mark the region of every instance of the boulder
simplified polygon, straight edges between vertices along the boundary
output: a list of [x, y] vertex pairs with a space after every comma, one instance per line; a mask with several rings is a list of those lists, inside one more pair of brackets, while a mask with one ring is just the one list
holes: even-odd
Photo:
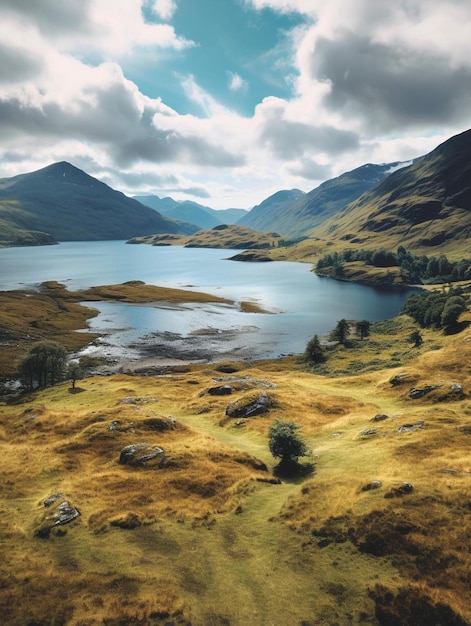
[[233, 391], [233, 388], [229, 385], [225, 384], [227, 385], [222, 385], [214, 387], [209, 388], [207, 391], [208, 395], [219, 396], [231, 395]]
[[397, 429], [397, 432], [401, 433], [413, 431], [424, 427], [424, 420], [418, 420], [417, 422], [413, 423], [408, 423], [401, 426]]
[[[41, 518], [34, 533], [36, 537], [47, 538], [55, 528], [71, 522], [81, 515], [79, 510], [71, 504], [64, 494], [56, 493], [50, 496], [43, 501], [43, 505], [47, 510]], [[58, 532], [55, 534], [65, 534], [65, 532], [60, 533]]]
[[248, 418], [267, 413], [270, 407], [270, 400], [266, 392], [263, 392], [255, 396], [251, 395], [251, 396], [241, 398], [227, 405], [225, 413], [227, 417], [242, 418]]
[[434, 390], [440, 388], [440, 385], [426, 385], [420, 388], [412, 388], [409, 392], [409, 397], [412, 399], [417, 399], [422, 397]]
[[371, 417], [370, 422], [376, 422], [383, 421], [389, 418], [389, 416], [385, 414], [376, 414], [372, 419]]
[[165, 463], [166, 458], [163, 449], [158, 446], [153, 446], [146, 442], [139, 442], [124, 447], [121, 451], [119, 459], [119, 463], [134, 466], [158, 466], [162, 467]]
[[383, 483], [379, 480], [374, 480], [369, 483], [366, 484], [361, 487], [361, 491], [367, 491], [379, 489]]
[[371, 436], [377, 434], [377, 430], [373, 429], [366, 429], [360, 432], [361, 437], [362, 436]]

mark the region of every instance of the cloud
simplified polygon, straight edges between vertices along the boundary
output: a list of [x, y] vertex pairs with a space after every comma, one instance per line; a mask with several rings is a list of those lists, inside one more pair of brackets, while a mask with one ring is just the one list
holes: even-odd
[[16, 46], [10, 46], [0, 42], [0, 83], [19, 83], [34, 77], [40, 71], [41, 67], [40, 61], [31, 53]]
[[22, 24], [33, 25], [45, 35], [49, 37], [74, 31], [88, 31], [90, 26], [89, 19], [89, 12], [91, 5], [91, 0], [82, 0], [78, 3], [74, 0], [62, 0], [58, 2], [54, 0], [12, 0], [2, 0], [0, 10], [7, 18], [11, 17], [19, 19]]
[[242, 78], [239, 74], [231, 72], [227, 69], [226, 74], [228, 78], [228, 87], [231, 91], [235, 92], [248, 89], [248, 85], [247, 81]]
[[273, 98], [265, 100], [259, 108], [262, 120], [259, 129], [260, 141], [270, 149], [279, 159], [290, 160], [308, 153], [336, 155], [357, 148], [359, 144], [359, 139], [355, 132], [339, 129], [329, 125], [317, 126], [310, 121], [297, 121], [288, 117], [289, 109], [282, 100]]
[[164, 21], [169, 21], [173, 16], [177, 8], [175, 0], [154, 0], [152, 8], [153, 12]]

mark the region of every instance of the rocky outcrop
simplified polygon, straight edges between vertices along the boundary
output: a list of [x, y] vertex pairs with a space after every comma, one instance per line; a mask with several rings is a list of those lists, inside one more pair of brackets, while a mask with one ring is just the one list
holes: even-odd
[[144, 466], [149, 467], [163, 467], [166, 462], [166, 458], [164, 451], [161, 447], [144, 442], [138, 442], [124, 447], [121, 451], [119, 459], [120, 464], [140, 467]]
[[[48, 538], [52, 531], [63, 525], [68, 524], [80, 516], [79, 510], [74, 506], [70, 502], [64, 494], [60, 493], [54, 493], [43, 501], [43, 505], [47, 510], [40, 519], [34, 532], [34, 535], [41, 538]], [[62, 532], [56, 532], [57, 535], [66, 534], [63, 530]]]
[[268, 412], [271, 404], [269, 396], [265, 391], [255, 396], [252, 395], [241, 398], [227, 405], [225, 413], [227, 417], [236, 418], [250, 418], [259, 415], [264, 414]]

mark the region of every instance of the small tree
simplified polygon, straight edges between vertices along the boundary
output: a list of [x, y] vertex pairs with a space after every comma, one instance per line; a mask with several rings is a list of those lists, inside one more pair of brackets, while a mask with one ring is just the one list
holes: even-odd
[[367, 320], [362, 320], [356, 323], [356, 333], [360, 338], [362, 341], [365, 337], [369, 336], [370, 332], [371, 323]]
[[345, 345], [347, 341], [349, 334], [349, 323], [344, 319], [340, 319], [342, 320], [338, 321], [336, 327], [330, 332], [329, 338], [333, 341], [337, 341], [343, 345]]
[[416, 330], [417, 331], [413, 331], [409, 337], [408, 341], [414, 344], [414, 347], [419, 347], [422, 345], [423, 341], [422, 335], [421, 335], [420, 331]]
[[305, 456], [308, 452], [308, 447], [300, 437], [297, 432], [299, 426], [293, 423], [280, 420], [275, 420], [270, 427], [269, 432], [269, 448], [272, 455], [276, 458], [280, 458], [280, 465], [285, 466], [297, 463], [298, 457]]
[[310, 364], [317, 364], [325, 361], [326, 358], [324, 352], [317, 334], [308, 342], [304, 354], [304, 359]]
[[75, 382], [83, 377], [83, 371], [79, 363], [75, 361], [72, 361], [68, 364], [66, 374], [66, 378], [71, 381], [71, 385], [72, 389], [75, 389]]

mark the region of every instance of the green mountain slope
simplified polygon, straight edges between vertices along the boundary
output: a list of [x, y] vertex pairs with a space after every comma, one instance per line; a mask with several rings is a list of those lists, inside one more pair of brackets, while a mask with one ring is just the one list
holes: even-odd
[[283, 235], [294, 238], [306, 235], [313, 228], [319, 225], [336, 213], [344, 209], [347, 205], [365, 192], [381, 182], [393, 171], [404, 166], [399, 162], [382, 165], [367, 164], [333, 179], [324, 182], [320, 186], [305, 194], [297, 190], [276, 193], [254, 209], [239, 222], [258, 230], [275, 229]]
[[51, 239], [66, 241], [78, 240], [125, 239], [130, 237], [162, 232], [179, 233], [192, 233], [195, 229], [191, 226], [177, 223], [106, 185], [66, 162], [59, 162], [34, 172], [0, 180], [0, 198], [1, 208], [0, 240], [5, 245], [15, 245], [15, 239], [19, 231], [38, 231], [48, 234]]
[[332, 239], [347, 241], [367, 247], [383, 247], [394, 249], [400, 245], [417, 252], [434, 254], [438, 251], [456, 255], [469, 250], [469, 240], [471, 233], [471, 129], [448, 140], [410, 166], [393, 173], [379, 185], [364, 194], [342, 212], [313, 231], [315, 235]]

